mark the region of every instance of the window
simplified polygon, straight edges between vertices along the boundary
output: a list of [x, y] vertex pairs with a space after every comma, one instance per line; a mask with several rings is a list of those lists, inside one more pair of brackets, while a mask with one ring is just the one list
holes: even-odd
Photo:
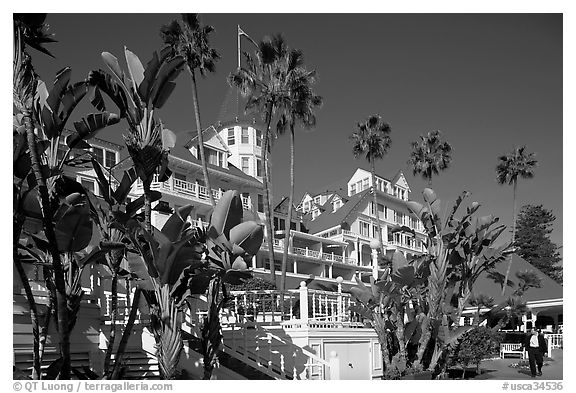
[[258, 203], [257, 211], [263, 213], [264, 211], [264, 206], [263, 195], [259, 194], [258, 193], [257, 200], [257, 205]]
[[352, 184], [350, 187], [350, 196], [354, 195], [355, 193], [356, 195], [356, 184]]
[[312, 211], [312, 219], [314, 219], [320, 215], [320, 213], [319, 209], [316, 209]]
[[285, 228], [285, 219], [279, 219], [279, 230], [284, 230]]
[[104, 165], [104, 150], [100, 148], [96, 147], [93, 147], [92, 150], [94, 157], [99, 164]]
[[370, 202], [369, 207], [369, 213], [371, 216], [375, 216], [376, 215], [374, 203], [372, 202]]
[[369, 180], [370, 179], [366, 178], [362, 180], [362, 190], [364, 190], [368, 188], [369, 186]]
[[260, 147], [262, 146], [262, 132], [260, 130], [256, 129], [256, 144], [259, 148]]
[[362, 181], [359, 181], [356, 183], [358, 191], [359, 192], [363, 191], [362, 185]]
[[366, 237], [370, 237], [370, 224], [366, 222], [360, 221], [359, 224], [360, 229], [360, 233], [361, 235]]
[[110, 168], [116, 165], [116, 153], [111, 151], [106, 150], [105, 153], [105, 160], [106, 158], [105, 165], [106, 167]]
[[375, 225], [373, 225], [372, 228], [372, 238], [378, 239], [378, 227]]
[[381, 219], [385, 219], [385, 206], [381, 204], [378, 204], [378, 217]]
[[228, 128], [228, 145], [234, 145], [235, 143], [235, 129], [233, 128]]
[[81, 185], [87, 190], [93, 193], [95, 193], [95, 185], [94, 181], [89, 179], [81, 178]]
[[205, 147], [204, 150], [205, 157], [207, 162], [210, 164], [217, 166], [219, 165], [218, 156], [218, 152], [212, 149], [210, 149]]
[[321, 200], [321, 196], [317, 196], [315, 197], [314, 198], [314, 203], [316, 204], [320, 204]]
[[398, 233], [394, 233], [394, 242], [398, 244], [402, 243], [401, 242], [401, 235]]
[[256, 159], [256, 176], [261, 177], [262, 175], [262, 161], [260, 159]]
[[241, 143], [244, 144], [248, 144], [249, 142], [249, 138], [248, 127], [242, 127], [241, 132]]
[[242, 157], [241, 160], [241, 170], [245, 173], [249, 173], [250, 169], [250, 162], [249, 157]]
[[295, 231], [296, 229], [297, 231], [297, 223], [293, 221], [291, 221], [290, 225], [290, 229]]

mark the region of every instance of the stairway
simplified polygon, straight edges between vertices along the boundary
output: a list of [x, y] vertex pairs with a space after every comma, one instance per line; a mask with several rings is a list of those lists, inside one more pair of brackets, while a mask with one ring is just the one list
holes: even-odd
[[[29, 349], [14, 349], [14, 367], [25, 375], [31, 377], [33, 366], [33, 352], [31, 348]], [[59, 351], [53, 347], [49, 347], [45, 349], [41, 366], [42, 376], [44, 379], [47, 375], [46, 373], [49, 366], [60, 357]], [[88, 352], [71, 352], [71, 367], [80, 369], [84, 366], [90, 366], [90, 357]]]
[[[160, 379], [160, 375], [158, 362], [155, 357], [142, 350], [131, 349], [125, 352], [123, 359], [123, 364], [126, 368], [121, 378], [121, 379], [132, 380], [140, 380], [144, 379], [151, 380], [156, 380]], [[114, 353], [112, 356], [112, 366], [114, 363]]]

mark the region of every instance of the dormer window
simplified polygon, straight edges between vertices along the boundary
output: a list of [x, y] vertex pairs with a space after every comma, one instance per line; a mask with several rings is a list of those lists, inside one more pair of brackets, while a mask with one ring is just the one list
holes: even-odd
[[215, 150], [207, 147], [204, 147], [204, 151], [206, 159], [207, 162], [212, 165], [221, 167], [225, 168], [226, 166], [226, 153], [218, 151]]
[[105, 167], [110, 168], [117, 164], [117, 156], [115, 151], [110, 150], [98, 147], [94, 147], [91, 149], [94, 157], [98, 163]]
[[355, 194], [356, 194], [356, 186], [357, 185], [353, 184], [351, 186], [350, 184], [350, 188], [349, 195], [351, 196]]

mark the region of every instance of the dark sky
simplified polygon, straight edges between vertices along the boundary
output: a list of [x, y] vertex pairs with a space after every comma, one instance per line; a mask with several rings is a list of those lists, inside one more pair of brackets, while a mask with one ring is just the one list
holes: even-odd
[[[428, 131], [439, 129], [454, 148], [452, 167], [434, 180], [434, 188], [442, 200], [452, 203], [462, 190], [472, 191], [472, 198], [483, 205], [481, 213], [498, 215], [503, 223], [510, 226], [512, 218], [512, 187], [497, 185], [495, 178], [496, 158], [521, 144], [537, 154], [539, 165], [534, 179], [519, 181], [517, 205], [542, 204], [557, 216], [551, 240], [562, 245], [562, 39], [562, 14], [202, 14], [203, 22], [215, 26], [212, 43], [222, 56], [216, 73], [201, 81], [199, 88], [200, 108], [204, 127], [215, 121], [228, 89], [225, 77], [237, 67], [236, 28], [237, 23], [255, 40], [281, 32], [290, 46], [304, 51], [307, 67], [318, 71], [317, 93], [324, 97], [325, 105], [317, 112], [318, 122], [315, 131], [298, 132], [296, 144], [296, 195], [348, 178], [358, 166], [368, 167], [364, 160], [354, 160], [348, 138], [358, 122], [373, 114], [380, 114], [392, 127], [392, 147], [387, 157], [376, 165], [378, 173], [389, 178], [402, 169], [411, 187], [413, 199], [420, 200], [425, 182], [413, 176], [407, 162], [411, 142]], [[67, 65], [72, 67], [74, 81], [83, 78], [92, 69], [105, 67], [100, 57], [102, 51], [112, 52], [123, 62], [123, 45], [136, 53], [145, 65], [153, 51], [161, 47], [159, 27], [180, 16], [171, 14], [49, 14], [48, 23], [59, 42], [50, 46], [56, 60], [33, 52], [37, 72], [50, 84], [57, 70]], [[178, 133], [195, 129], [188, 77], [180, 76], [177, 88], [160, 114], [165, 125]], [[289, 143], [286, 137], [277, 141], [273, 151], [273, 195], [288, 195]], [[123, 125], [102, 133], [103, 138], [120, 141]], [[243, 40], [244, 49], [250, 49], [249, 43]]]

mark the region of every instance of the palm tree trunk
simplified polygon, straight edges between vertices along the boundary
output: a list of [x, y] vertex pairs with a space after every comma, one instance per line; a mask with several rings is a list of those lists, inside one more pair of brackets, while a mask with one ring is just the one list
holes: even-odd
[[382, 230], [379, 217], [378, 216], [377, 190], [376, 184], [375, 165], [374, 158], [371, 161], [371, 171], [372, 181], [373, 195], [373, 199], [375, 218], [374, 218], [376, 222], [378, 231], [378, 239], [380, 246], [381, 256], [383, 257], [386, 255], [382, 237]]
[[212, 191], [211, 183], [210, 183], [204, 149], [203, 132], [201, 125], [199, 107], [195, 74], [194, 70], [188, 66], [188, 71], [191, 78], [192, 84], [192, 88], [194, 108], [196, 123], [199, 146], [198, 148], [201, 161], [204, 180], [212, 207], [216, 205]]
[[44, 232], [48, 242], [52, 259], [55, 286], [56, 290], [58, 329], [60, 336], [60, 353], [63, 360], [59, 378], [62, 379], [70, 379], [70, 336], [67, 307], [66, 293], [63, 269], [59, 251], [58, 251], [54, 227], [52, 210], [50, 206], [48, 190], [45, 179], [42, 173], [32, 121], [31, 115], [28, 110], [23, 110], [22, 113], [27, 136], [27, 140], [30, 153], [31, 165], [37, 184], [38, 190], [40, 197], [40, 205], [42, 213], [42, 220]]
[[270, 125], [272, 117], [273, 103], [271, 102], [267, 105], [266, 116], [266, 127], [263, 144], [263, 156], [264, 168], [263, 179], [264, 197], [263, 195], [267, 231], [268, 245], [268, 256], [270, 263], [270, 279], [275, 284], [276, 280], [274, 260], [274, 246], [273, 223], [269, 189], [270, 185], [269, 172], [269, 162], [268, 153], [270, 141]]
[[[514, 180], [513, 185], [513, 221], [512, 226], [513, 224], [512, 237], [512, 245], [514, 246], [515, 239], [516, 225], [516, 198], [517, 180]], [[507, 287], [508, 278], [510, 273], [512, 262], [512, 254], [510, 254], [509, 257], [509, 261], [503, 285], [502, 291], [502, 295], [504, 295]]]
[[[280, 290], [283, 291], [286, 289], [286, 281], [287, 267], [288, 249], [290, 236], [293, 207], [294, 190], [295, 180], [294, 162], [295, 154], [295, 141], [294, 124], [291, 122], [290, 129], [290, 183], [289, 200], [287, 220], [287, 224], [285, 232], [284, 248], [283, 252], [281, 277], [280, 286]], [[281, 299], [282, 303], [281, 302], [283, 308], [283, 299]]]
[[111, 288], [111, 301], [110, 330], [108, 344], [106, 351], [104, 362], [104, 372], [107, 376], [110, 367], [110, 363], [114, 345], [116, 333], [116, 325], [118, 302], [118, 295], [117, 290], [118, 280], [118, 276], [115, 270], [112, 275]]
[[130, 312], [128, 320], [123, 332], [117, 351], [115, 356], [114, 365], [111, 372], [111, 379], [118, 379], [118, 375], [120, 371], [120, 367], [122, 363], [122, 361], [134, 324], [137, 315], [139, 302], [141, 294], [141, 289], [136, 287], [130, 308]]

